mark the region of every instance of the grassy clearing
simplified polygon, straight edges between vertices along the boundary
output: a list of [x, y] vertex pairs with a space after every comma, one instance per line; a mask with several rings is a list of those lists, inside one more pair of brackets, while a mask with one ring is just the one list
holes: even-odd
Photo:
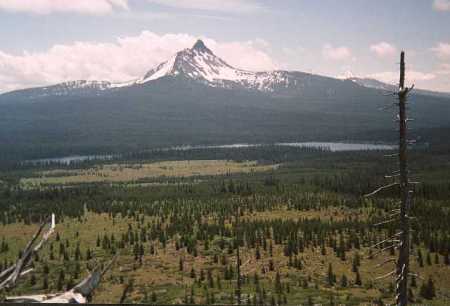
[[367, 217], [368, 212], [358, 209], [351, 209], [344, 207], [331, 207], [327, 208], [322, 208], [318, 210], [314, 210], [300, 211], [291, 209], [270, 211], [257, 212], [244, 216], [244, 219], [251, 220], [273, 220], [277, 219], [286, 220], [292, 219], [296, 220], [303, 219], [334, 220], [336, 221], [341, 220], [348, 218], [358, 219], [363, 219]]
[[[369, 258], [368, 246], [387, 237], [389, 230], [373, 228], [374, 220], [390, 214], [394, 200], [387, 198], [364, 200], [360, 196], [380, 183], [373, 181], [373, 175], [386, 172], [354, 161], [353, 156], [349, 162], [331, 159], [309, 161], [301, 159], [294, 163], [277, 160], [280, 166], [259, 164], [255, 162], [232, 162], [221, 160], [204, 160], [177, 162], [132, 163], [98, 166], [85, 170], [55, 170], [40, 172], [16, 172], [14, 178], [22, 178], [21, 186], [47, 187], [4, 194], [5, 212], [11, 204], [11, 212], [3, 222], [17, 222], [0, 226], [0, 239], [5, 236], [10, 249], [0, 254], [0, 262], [13, 261], [37, 226], [21, 223], [31, 214], [44, 214], [61, 211], [57, 228], [61, 240], [52, 239], [55, 258], [49, 259], [50, 244], [43, 249], [35, 271], [37, 283], [32, 285], [29, 274], [10, 295], [46, 292], [55, 292], [60, 270], [66, 271], [65, 284], [73, 277], [78, 281], [87, 274], [85, 267], [94, 260], [87, 261], [86, 254], [88, 248], [99, 263], [112, 258], [113, 249], [96, 243], [98, 237], [115, 237], [114, 251], [119, 251], [118, 260], [94, 294], [93, 303], [117, 303], [127, 282], [133, 280], [134, 286], [126, 302], [154, 302], [151, 297], [155, 292], [157, 304], [183, 303], [194, 289], [196, 303], [207, 303], [207, 296], [214, 295], [216, 304], [235, 304], [236, 275], [230, 280], [225, 280], [224, 271], [230, 267], [237, 267], [234, 247], [235, 205], [241, 205], [241, 228], [246, 228], [245, 246], [241, 247], [244, 304], [253, 299], [261, 288], [266, 293], [265, 305], [270, 305], [273, 297], [276, 305], [287, 295], [287, 305], [330, 304], [366, 305], [380, 298], [385, 303], [393, 303], [392, 278], [375, 279], [393, 270], [392, 263], [378, 269], [377, 264], [399, 254], [386, 252], [373, 259]], [[428, 236], [446, 240], [448, 225], [447, 177], [442, 169], [434, 167], [429, 174], [437, 183], [424, 189], [424, 195], [434, 195], [432, 199], [417, 196], [417, 208], [426, 207], [427, 211], [417, 210], [422, 227], [417, 230], [423, 235], [413, 249], [421, 248], [425, 265], [420, 268], [415, 257], [411, 258], [412, 271], [419, 274], [416, 287], [412, 288], [416, 303], [435, 306], [448, 305], [450, 294], [450, 266], [445, 264], [443, 254], [431, 250]], [[303, 267], [288, 266], [289, 258], [285, 253], [291, 239], [291, 234], [298, 234], [306, 247], [296, 255]], [[425, 300], [419, 295], [420, 287], [431, 275], [438, 295], [434, 300]], [[344, 260], [338, 253], [341, 236], [346, 246], [352, 233], [360, 234], [360, 248], [353, 245], [346, 248]], [[363, 285], [356, 285], [352, 262], [357, 252], [361, 257], [360, 273]], [[46, 262], [50, 268], [49, 289], [42, 289], [42, 266]], [[76, 243], [81, 247], [81, 274], [74, 277]], [[331, 286], [327, 283], [327, 270], [331, 262], [337, 282]], [[68, 242], [68, 260], [59, 254], [60, 245]], [[278, 271], [284, 288], [281, 294], [274, 288]], [[135, 243], [128, 242], [121, 248], [118, 243], [131, 233]], [[144, 247], [142, 261], [134, 253], [136, 244]], [[214, 286], [208, 284], [207, 271], [212, 271]], [[341, 286], [340, 282], [345, 273], [349, 286]], [[303, 224], [298, 230], [292, 230], [293, 224]], [[53, 188], [56, 184], [75, 188]], [[188, 249], [192, 241], [197, 252]], [[191, 278], [192, 267], [196, 273], [196, 279]], [[206, 278], [199, 282], [201, 270]], [[257, 287], [254, 278], [256, 272], [259, 278]], [[142, 229], [146, 234], [147, 240], [142, 240]], [[183, 269], [178, 265], [183, 258]], [[221, 277], [220, 287], [216, 277]], [[269, 244], [274, 246], [271, 254]], [[430, 263], [426, 259], [430, 253]]]
[[[309, 297], [313, 298], [314, 302], [328, 304], [331, 296], [338, 302], [348, 305], [355, 305], [375, 299], [381, 295], [386, 297], [385, 302], [393, 302], [387, 289], [392, 279], [375, 280], [377, 276], [387, 273], [392, 267], [375, 268], [386, 256], [369, 260], [367, 247], [357, 252], [361, 255], [361, 263], [360, 273], [364, 285], [358, 287], [354, 283], [355, 275], [351, 270], [355, 250], [348, 252], [345, 260], [337, 258], [332, 249], [327, 247], [325, 256], [319, 247], [306, 249], [299, 256], [305, 264], [301, 270], [288, 266], [288, 259], [283, 253], [283, 245], [274, 245], [272, 257], [268, 250], [261, 249], [261, 259], [256, 258], [255, 249], [242, 248], [241, 252], [242, 264], [241, 273], [249, 279], [243, 286], [243, 294], [248, 294], [251, 299], [255, 289], [254, 274], [259, 273], [259, 285], [266, 290], [268, 296], [280, 297], [274, 291], [277, 270], [282, 276], [283, 284], [289, 284], [291, 290], [287, 295], [289, 304], [306, 303]], [[198, 247], [199, 251], [197, 256], [190, 255], [183, 249], [176, 250], [175, 241], [170, 240], [164, 248], [159, 242], [155, 242], [156, 254], [148, 254], [149, 244], [145, 244], [145, 253], [141, 264], [137, 263], [130, 248], [121, 250], [116, 264], [106, 276], [102, 284], [93, 297], [93, 303], [118, 302], [126, 282], [133, 278], [134, 286], [128, 299], [129, 303], [149, 301], [150, 296], [154, 291], [159, 303], [181, 303], [186, 295], [194, 288], [197, 302], [205, 302], [206, 294], [214, 294], [218, 303], [229, 303], [236, 286], [235, 281], [226, 281], [222, 278], [220, 288], [215, 277], [223, 275], [224, 264], [212, 262], [212, 253], [227, 257], [227, 264], [235, 265], [235, 255], [213, 246], [207, 251], [201, 242]], [[54, 261], [49, 260], [49, 246], [42, 251], [41, 260], [50, 262], [50, 289], [42, 290], [40, 282], [35, 285], [30, 286], [30, 276], [24, 279], [14, 294], [26, 292], [54, 292], [59, 269], [67, 269], [66, 275], [70, 274], [68, 267], [74, 266], [72, 260], [64, 261], [58, 254], [58, 244], [69, 241], [70, 257], [73, 256], [74, 246], [78, 241], [81, 246], [81, 253], [85, 254], [87, 248], [92, 249], [95, 258], [99, 261], [110, 259], [111, 254], [96, 245], [97, 237], [114, 234], [117, 239], [128, 227], [139, 228], [139, 224], [154, 221], [156, 217], [146, 217], [138, 222], [134, 219], [117, 216], [113, 218], [107, 214], [88, 213], [80, 219], [66, 218], [56, 226], [61, 242], [52, 241], [56, 256]], [[286, 209], [278, 209], [268, 213], [245, 214], [244, 219], [276, 219], [295, 220], [321, 217], [344, 219], [353, 216], [357, 210], [347, 209], [332, 208], [324, 210], [291, 211]], [[1, 260], [12, 260], [36, 229], [36, 225], [26, 225], [22, 223], [0, 225], [1, 236], [7, 237], [9, 242], [9, 252], [0, 255]], [[414, 260], [411, 268], [425, 278], [432, 275], [437, 287], [447, 291], [450, 280], [449, 267], [442, 263], [420, 268]], [[346, 288], [326, 285], [326, 274], [330, 262], [338, 282], [344, 273], [348, 278], [350, 285]], [[201, 270], [206, 271], [211, 270], [216, 283], [213, 288], [207, 287], [207, 280], [197, 284], [189, 275], [192, 268], [199, 274]], [[272, 271], [266, 270], [271, 260], [276, 268]], [[179, 258], [184, 258], [183, 272], [179, 267]], [[308, 284], [305, 288], [301, 282], [308, 278]], [[435, 300], [433, 305], [446, 305]], [[42, 272], [38, 263], [36, 274]], [[89, 262], [82, 259], [82, 267]], [[265, 268], [266, 273], [260, 272]], [[416, 294], [418, 289], [413, 289]]]
[[37, 174], [37, 177], [27, 178], [21, 178], [20, 183], [24, 187], [47, 185], [57, 185], [87, 183], [106, 182], [134, 182], [149, 178], [176, 177], [182, 178], [200, 176], [211, 176], [238, 173], [249, 173], [273, 170], [279, 165], [260, 165], [254, 161], [239, 162], [222, 160], [193, 160], [191, 161], [171, 161], [137, 164], [113, 164], [97, 166], [89, 169], [43, 171]]

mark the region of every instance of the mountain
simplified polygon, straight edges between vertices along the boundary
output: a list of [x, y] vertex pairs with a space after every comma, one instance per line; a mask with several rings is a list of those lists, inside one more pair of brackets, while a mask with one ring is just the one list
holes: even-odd
[[297, 85], [294, 75], [286, 71], [256, 72], [247, 71], [233, 67], [218, 57], [209, 49], [205, 45], [200, 39], [191, 49], [186, 49], [178, 53], [166, 62], [159, 65], [146, 74], [143, 79], [137, 81], [136, 84], [141, 84], [166, 76], [176, 76], [181, 75], [200, 82], [211, 87], [232, 88], [242, 88], [267, 92], [272, 92], [281, 87], [287, 88], [293, 85]]
[[369, 88], [379, 89], [382, 90], [395, 92], [396, 89], [397, 91], [397, 86], [396, 86], [379, 81], [375, 79], [367, 78], [352, 77], [347, 79], [359, 85]]
[[[82, 80], [35, 88], [19, 90], [0, 95], [0, 160], [45, 157], [58, 155], [81, 154], [140, 150], [144, 148], [178, 145], [287, 142], [292, 141], [395, 140], [394, 113], [382, 109], [396, 101], [391, 96], [385, 96], [385, 88], [380, 88], [377, 83], [362, 83], [355, 80], [344, 80], [296, 71], [281, 71], [253, 72], [233, 67], [218, 57], [200, 40], [191, 48], [181, 50], [167, 61], [156, 66], [140, 78], [122, 83]], [[450, 126], [450, 101], [448, 97], [417, 92], [408, 99], [411, 105], [409, 115], [416, 119], [413, 123], [418, 135], [422, 129], [434, 129]]]
[[[359, 85], [369, 88], [371, 88], [383, 90], [389, 92], [395, 92], [398, 90], [397, 86], [379, 81], [375, 79], [369, 78], [364, 78], [352, 77], [347, 79]], [[424, 95], [428, 95], [432, 96], [450, 98], [450, 93], [433, 91], [420, 89], [414, 89], [415, 92]]]
[[[257, 72], [247, 71], [233, 67], [217, 56], [206, 46], [202, 40], [198, 40], [192, 47], [178, 52], [169, 59], [150, 70], [141, 78], [121, 83], [116, 83], [108, 81], [97, 81], [81, 80], [66, 82], [50, 86], [41, 87], [19, 90], [0, 95], [0, 100], [32, 100], [54, 96], [99, 96], [115, 91], [143, 86], [162, 78], [182, 78], [211, 87], [255, 91], [277, 95], [299, 96], [306, 95], [312, 89], [316, 91], [318, 83], [322, 83], [328, 78], [321, 76], [295, 71], [285, 71], [281, 70], [275, 71]], [[387, 91], [395, 91], [397, 87], [374, 79], [353, 77], [345, 80], [331, 79], [332, 83], [341, 82], [351, 82], [356, 86]], [[450, 97], [450, 94], [419, 90], [420, 94], [444, 97]], [[330, 84], [329, 92], [333, 93], [335, 84]]]
[[50, 86], [41, 87], [19, 90], [0, 95], [0, 100], [15, 99], [28, 99], [33, 100], [53, 96], [97, 96], [132, 87], [145, 86], [149, 83], [159, 79], [168, 77], [177, 78], [184, 78], [210, 87], [256, 91], [268, 93], [296, 95], [302, 94], [308, 86], [313, 86], [317, 79], [325, 79], [325, 77], [294, 71], [282, 71], [252, 72], [233, 67], [217, 56], [199, 39], [192, 47], [178, 52], [169, 59], [150, 70], [141, 78], [122, 83], [115, 83], [108, 81], [94, 81], [82, 80], [66, 82]]

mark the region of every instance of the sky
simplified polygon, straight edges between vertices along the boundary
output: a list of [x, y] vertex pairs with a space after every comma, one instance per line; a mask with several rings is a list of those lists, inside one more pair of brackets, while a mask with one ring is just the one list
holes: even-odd
[[399, 50], [406, 51], [407, 82], [419, 88], [450, 92], [450, 0], [217, 0], [0, 0], [0, 93], [22, 88], [47, 85], [72, 80], [85, 79], [90, 80], [127, 81], [141, 77], [149, 70], [182, 49], [191, 47], [199, 37], [216, 54], [235, 67], [255, 71], [280, 69], [301, 71], [341, 78], [354, 76], [374, 78], [392, 84], [398, 83]]

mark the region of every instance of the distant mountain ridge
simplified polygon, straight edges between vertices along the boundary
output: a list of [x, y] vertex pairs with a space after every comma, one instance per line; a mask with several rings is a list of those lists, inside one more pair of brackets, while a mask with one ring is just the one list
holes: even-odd
[[[398, 87], [394, 85], [382, 82], [375, 79], [369, 78], [350, 77], [352, 78], [348, 78], [348, 80], [352, 81], [358, 84], [367, 88], [371, 88], [392, 92], [396, 92], [398, 89]], [[433, 91], [421, 89], [415, 89], [414, 91], [421, 94], [442, 97], [450, 97], [450, 93]]]
[[209, 86], [222, 88], [255, 90], [263, 92], [269, 92], [286, 91], [286, 89], [298, 89], [302, 87], [305, 79], [309, 74], [298, 72], [280, 71], [254, 72], [235, 68], [233, 67], [217, 56], [206, 46], [202, 40], [198, 40], [192, 47], [179, 51], [168, 60], [158, 65], [154, 68], [150, 70], [141, 78], [127, 82], [117, 83], [106, 81], [93, 81], [81, 80], [66, 82], [54, 85], [18, 90], [3, 94], [12, 96], [21, 95], [24, 97], [32, 98], [44, 97], [52, 95], [60, 96], [65, 95], [101, 95], [108, 91], [145, 85], [160, 78], [169, 77], [183, 77], [203, 84]]
[[[201, 41], [197, 41], [193, 47], [182, 50], [163, 63], [151, 69], [140, 78], [127, 82], [92, 81], [80, 80], [42, 87], [19, 90], [0, 95], [0, 157], [16, 158], [20, 155], [27, 159], [40, 158], [51, 156], [140, 150], [144, 148], [180, 145], [212, 145], [236, 143], [265, 143], [310, 141], [393, 140], [395, 135], [392, 111], [380, 110], [396, 101], [394, 97], [385, 95], [386, 90], [396, 90], [378, 81], [363, 79], [339, 79], [295, 71], [281, 71], [253, 72], [235, 68], [218, 57]], [[408, 115], [416, 120], [411, 124], [415, 130], [450, 126], [450, 97], [418, 90], [410, 97], [411, 109]]]
[[[148, 85], [148, 83], [166, 77], [180, 77], [212, 87], [232, 89], [241, 89], [293, 96], [302, 95], [306, 87], [310, 86], [314, 79], [326, 77], [296, 71], [276, 70], [272, 71], [254, 72], [233, 67], [217, 56], [206, 46], [202, 40], [198, 40], [192, 47], [179, 51], [168, 60], [151, 69], [141, 78], [125, 82], [97, 81], [80, 80], [65, 82], [54, 85], [18, 90], [2, 94], [10, 97], [34, 99], [41, 97], [74, 95], [79, 96], [96, 96], [126, 88]], [[362, 87], [391, 91], [395, 91], [396, 87], [374, 79], [353, 77], [345, 80], [333, 79], [339, 82], [350, 81]], [[450, 97], [450, 93], [442, 93], [420, 90], [421, 94]]]

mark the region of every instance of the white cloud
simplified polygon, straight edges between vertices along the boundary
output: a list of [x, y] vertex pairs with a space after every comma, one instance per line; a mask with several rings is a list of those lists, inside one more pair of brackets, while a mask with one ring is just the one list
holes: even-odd
[[282, 52], [288, 57], [297, 57], [300, 55], [305, 53], [307, 49], [301, 46], [297, 46], [295, 47], [284, 47], [282, 48]]
[[[428, 81], [434, 80], [437, 76], [433, 73], [426, 73], [418, 71], [411, 70], [407, 70], [406, 77], [406, 83], [413, 84], [417, 82]], [[371, 74], [367, 75], [368, 78], [372, 78], [389, 84], [398, 84], [399, 80], [399, 72], [389, 71], [387, 72], [383, 72]]]
[[252, 41], [238, 42], [220, 43], [211, 39], [204, 39], [206, 45], [218, 56], [222, 58], [234, 67], [255, 71], [270, 70], [276, 69], [278, 66], [269, 55], [266, 51], [268, 47], [267, 42], [260, 39], [256, 39]]
[[47, 14], [59, 12], [74, 12], [84, 14], [102, 15], [110, 13], [115, 9], [128, 10], [128, 0], [0, 0], [0, 10], [11, 12], [21, 12], [37, 14]]
[[330, 44], [326, 44], [323, 48], [322, 50], [322, 54], [326, 59], [333, 60], [344, 60], [350, 58], [352, 54], [351, 55], [351, 50], [347, 47], [343, 46], [339, 47], [334, 47]]
[[146, 0], [150, 2], [150, 3], [177, 8], [188, 9], [193, 9], [213, 11], [229, 12], [238, 13], [247, 13], [259, 11], [263, 10], [265, 7], [258, 3], [254, 0]]
[[433, 8], [438, 11], [450, 11], [450, 0], [434, 0], [433, 4]]
[[392, 45], [388, 43], [383, 41], [376, 44], [374, 44], [370, 46], [370, 50], [380, 57], [387, 57], [395, 55], [397, 51], [396, 52], [396, 48]]
[[[94, 80], [127, 81], [143, 76], [146, 72], [158, 64], [166, 60], [179, 50], [190, 47], [195, 43], [197, 37], [187, 34], [171, 34], [159, 35], [149, 31], [145, 31], [136, 36], [117, 38], [115, 42], [109, 43], [76, 42], [72, 44], [62, 45], [55, 45], [44, 52], [38, 53], [32, 53], [26, 52], [20, 55], [15, 55], [0, 51], [0, 92], [27, 87], [53, 84], [64, 81], [81, 79]], [[259, 39], [243, 42], [220, 42], [204, 37], [205, 44], [221, 57], [232, 65], [240, 68], [252, 70], [270, 70], [277, 67], [270, 57], [263, 47], [267, 43]]]
[[450, 58], [450, 43], [445, 43], [441, 42], [435, 47], [431, 48], [432, 51], [436, 53], [438, 57], [443, 58]]
[[446, 63], [441, 64], [440, 66], [436, 71], [437, 74], [446, 75], [450, 75], [450, 64]]
[[[29, 13], [42, 15], [54, 13], [64, 13], [73, 12], [82, 14], [103, 15], [111, 13], [115, 11], [129, 11], [129, 4], [130, 0], [0, 0], [0, 11]], [[231, 13], [250, 13], [264, 10], [265, 6], [261, 5], [255, 0], [228, 0], [224, 1], [220, 0], [147, 0], [147, 2], [163, 6], [184, 9], [192, 9], [208, 11], [226, 12]], [[217, 19], [225, 17], [202, 15], [196, 16], [205, 18], [209, 17]]]

